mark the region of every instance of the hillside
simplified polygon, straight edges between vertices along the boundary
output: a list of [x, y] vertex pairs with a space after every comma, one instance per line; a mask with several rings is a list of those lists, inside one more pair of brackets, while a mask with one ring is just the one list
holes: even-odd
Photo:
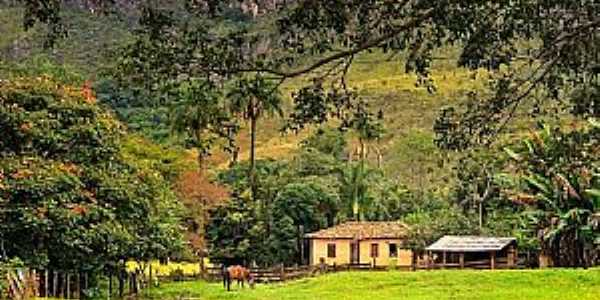
[[[423, 88], [415, 86], [416, 76], [404, 73], [403, 58], [399, 55], [390, 60], [385, 54], [371, 53], [358, 56], [348, 75], [348, 82], [363, 97], [369, 99], [375, 107], [383, 109], [386, 133], [384, 138], [373, 146], [369, 158], [376, 165], [375, 148], [382, 152], [383, 167], [388, 176], [407, 186], [420, 189], [436, 186], [450, 179], [450, 164], [440, 170], [439, 164], [442, 153], [434, 146], [432, 126], [439, 109], [445, 105], [456, 102], [469, 89], [483, 86], [483, 74], [455, 68], [455, 62], [452, 58], [456, 56], [454, 49], [450, 48], [436, 54], [432, 76], [438, 88], [436, 93], [430, 94]], [[37, 28], [25, 33], [21, 27], [19, 10], [12, 8], [1, 8], [0, 13], [0, 23], [4, 24], [0, 30], [0, 65], [26, 61], [28, 66], [35, 65], [43, 72], [64, 74], [75, 74], [80, 81], [88, 79], [94, 80], [103, 69], [111, 64], [110, 56], [119, 44], [128, 39], [130, 25], [124, 17], [93, 15], [86, 11], [72, 8], [65, 13], [68, 23], [84, 24], [70, 31], [68, 38], [59, 42], [54, 50], [44, 50], [40, 44], [42, 28]], [[148, 137], [163, 143], [173, 143], [175, 139], [171, 137], [165, 116], [169, 110], [165, 107], [153, 105], [137, 106], [128, 104], [117, 109], [119, 116], [129, 123], [130, 130], [139, 132]], [[258, 158], [286, 158], [297, 148], [298, 144], [308, 133], [282, 135], [280, 131], [283, 121], [279, 119], [267, 119], [259, 121], [258, 147], [257, 152]], [[246, 159], [249, 138], [244, 129], [238, 139], [241, 149], [240, 159]], [[222, 167], [226, 161], [225, 153], [217, 153], [211, 159], [213, 167]], [[284, 85], [282, 92], [287, 96], [301, 84], [302, 78]], [[61, 66], [58, 70], [52, 64]], [[353, 138], [349, 141], [352, 149]]]

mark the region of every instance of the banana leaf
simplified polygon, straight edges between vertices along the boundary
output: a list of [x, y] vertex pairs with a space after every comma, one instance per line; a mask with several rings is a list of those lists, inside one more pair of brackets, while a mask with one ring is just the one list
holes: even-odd
[[543, 192], [545, 194], [550, 194], [551, 192], [550, 188], [550, 184], [547, 179], [539, 175], [535, 174], [531, 176], [529, 176], [524, 178], [527, 183], [532, 186]]
[[515, 160], [520, 161], [522, 159], [521, 156], [509, 148], [507, 146], [504, 150], [510, 158], [514, 159]]
[[600, 189], [588, 189], [584, 192], [592, 198], [592, 202], [595, 209], [599, 210], [600, 208]]

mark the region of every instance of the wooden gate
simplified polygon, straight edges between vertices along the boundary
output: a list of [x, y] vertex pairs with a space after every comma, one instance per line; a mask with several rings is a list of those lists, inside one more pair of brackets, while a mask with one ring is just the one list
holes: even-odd
[[36, 272], [31, 270], [25, 269], [11, 269], [6, 272], [6, 289], [4, 292], [8, 297], [10, 299], [19, 300], [28, 299], [32, 299], [36, 297], [38, 289], [38, 280]]

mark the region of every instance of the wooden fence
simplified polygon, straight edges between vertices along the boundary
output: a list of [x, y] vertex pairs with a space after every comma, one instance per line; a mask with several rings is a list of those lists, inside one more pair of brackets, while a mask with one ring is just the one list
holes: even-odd
[[[371, 264], [344, 264], [342, 265], [328, 265], [306, 266], [301, 266], [285, 267], [281, 265], [269, 268], [251, 268], [250, 272], [257, 283], [270, 283], [281, 282], [314, 276], [327, 273], [331, 273], [347, 271], [386, 271], [390, 268], [379, 266], [374, 266]], [[222, 280], [222, 268], [220, 267], [214, 267], [206, 268], [202, 276], [204, 279], [212, 281], [218, 281]], [[410, 265], [404, 266], [397, 266], [393, 269], [400, 270], [414, 270], [414, 267]], [[192, 280], [197, 278], [190, 277], [186, 280]]]
[[[1, 273], [3, 278], [0, 278], [0, 299], [6, 299], [23, 300], [39, 298], [70, 299], [80, 299], [85, 298], [85, 294], [89, 287], [88, 273], [39, 270], [33, 270], [25, 268], [16, 268], [14, 269], [4, 269]], [[148, 279], [135, 273], [131, 273], [123, 272], [120, 276], [116, 276], [117, 282], [113, 294], [113, 276], [108, 276], [109, 282], [109, 294], [121, 297], [127, 295], [137, 294], [143, 289], [147, 288], [150, 284]]]
[[515, 262], [511, 264], [507, 258], [497, 258], [493, 260], [489, 259], [471, 260], [467, 260], [462, 263], [458, 262], [434, 262], [425, 260], [419, 261], [415, 267], [415, 270], [447, 269], [516, 269], [521, 269], [526, 267], [527, 263], [525, 259], [520, 259]]
[[[287, 281], [311, 276], [315, 274], [315, 268], [310, 266], [305, 266], [285, 267], [282, 265], [270, 268], [251, 268], [250, 272], [257, 283], [267, 283]], [[216, 281], [222, 280], [222, 267], [212, 267], [206, 268], [202, 277], [207, 280]]]
[[[5, 286], [0, 291], [0, 299], [6, 298], [20, 300], [32, 299], [38, 297], [44, 297], [74, 299], [81, 299], [84, 292], [88, 287], [88, 276], [84, 273], [80, 273], [39, 270], [19, 269], [12, 269], [5, 272]], [[178, 281], [202, 279], [212, 281], [222, 281], [222, 270], [220, 266], [205, 267], [198, 276], [187, 276], [182, 273], [177, 275], [163, 276], [145, 276], [141, 274], [123, 272], [119, 274], [108, 274], [109, 294], [120, 297], [137, 294], [153, 285], [157, 281]], [[269, 268], [251, 268], [250, 272], [257, 283], [270, 283], [281, 282], [314, 276], [322, 274], [346, 271], [387, 271], [390, 267], [382, 266], [375, 266], [371, 264], [360, 264], [326, 265], [314, 266], [300, 266], [286, 267], [282, 265]], [[394, 269], [407, 271], [441, 269], [457, 269], [461, 268], [480, 269], [490, 269], [492, 264], [490, 259], [473, 261], [464, 261], [462, 267], [459, 263], [449, 262], [444, 264], [423, 260], [417, 260], [411, 265], [394, 266]], [[509, 266], [506, 259], [499, 258], [494, 261], [495, 267], [499, 269], [513, 267], [520, 268], [524, 267], [523, 261], [519, 261], [516, 266]]]
[[14, 269], [7, 269], [3, 270], [2, 274], [4, 278], [0, 278], [0, 299], [4, 299], [6, 298], [18, 300], [35, 298], [38, 292], [37, 276], [35, 272], [25, 269], [16, 268]]

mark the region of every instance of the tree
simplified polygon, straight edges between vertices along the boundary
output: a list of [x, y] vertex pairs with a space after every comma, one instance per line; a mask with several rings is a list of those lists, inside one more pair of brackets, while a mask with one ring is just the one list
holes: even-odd
[[[409, 230], [407, 246], [416, 251], [422, 251], [434, 242], [445, 235], [469, 235], [474, 233], [473, 229], [473, 225], [456, 207], [450, 206], [442, 202], [440, 207], [434, 210], [425, 210], [403, 216], [402, 221], [409, 226]], [[430, 198], [428, 201], [432, 201]]]
[[232, 113], [240, 115], [250, 122], [250, 163], [249, 174], [252, 196], [256, 201], [256, 172], [255, 164], [256, 158], [255, 151], [256, 145], [257, 123], [264, 113], [282, 115], [281, 107], [282, 103], [276, 86], [269, 81], [258, 76], [250, 79], [244, 78], [235, 82], [228, 95], [229, 101], [229, 107]]
[[365, 214], [375, 198], [370, 192], [370, 186], [372, 177], [376, 174], [376, 171], [367, 167], [362, 161], [358, 163], [352, 163], [339, 171], [340, 190], [341, 198], [345, 205], [345, 209], [347, 213], [347, 217], [357, 221], [364, 220]]
[[128, 259], [141, 260], [166, 257], [181, 249], [181, 241], [179, 231], [179, 207], [169, 184], [160, 173], [124, 159], [122, 153], [123, 130], [120, 123], [94, 103], [96, 99], [84, 89], [65, 86], [46, 77], [4, 81], [0, 84], [0, 129], [3, 133], [0, 145], [0, 236], [9, 243], [4, 243], [6, 256], [19, 258], [30, 267], [70, 271], [88, 272], [93, 275], [117, 265], [119, 261]]
[[[495, 175], [500, 171], [505, 162], [503, 158], [501, 149], [489, 148], [479, 148], [467, 151], [459, 158], [454, 170], [457, 181], [454, 185], [452, 198], [453, 197], [457, 205], [462, 208], [465, 214], [469, 214], [477, 217], [480, 232], [484, 232], [487, 226], [486, 217], [487, 213], [492, 213], [494, 209], [499, 209], [493, 205], [502, 202], [500, 178]], [[506, 207], [505, 203], [500, 204]]]
[[211, 260], [218, 261], [227, 264], [248, 264], [254, 256], [253, 255], [257, 249], [263, 249], [256, 246], [265, 238], [250, 233], [257, 233], [256, 227], [256, 216], [254, 212], [253, 204], [239, 197], [233, 197], [229, 202], [224, 205], [219, 206], [210, 212], [211, 218], [206, 230], [206, 236], [209, 246], [208, 250]]
[[[289, 247], [293, 252], [286, 254], [289, 258], [300, 263], [304, 263], [305, 256], [308, 252], [304, 244], [304, 234], [318, 230], [325, 227], [331, 220], [335, 214], [339, 202], [338, 195], [330, 192], [326, 186], [320, 185], [318, 181], [307, 181], [303, 182], [293, 182], [288, 184], [281, 189], [277, 195], [273, 204], [274, 221], [279, 222], [288, 217], [293, 227], [295, 247]], [[276, 222], [274, 229], [276, 234], [283, 231]]]
[[204, 174], [197, 171], [189, 171], [182, 174], [177, 185], [177, 190], [186, 209], [185, 217], [187, 228], [186, 237], [194, 254], [201, 258], [205, 256], [206, 246], [204, 238], [207, 223], [210, 217], [209, 211], [228, 200], [230, 195], [228, 189], [213, 182]]
[[315, 133], [305, 139], [300, 143], [303, 149], [314, 149], [323, 154], [331, 155], [334, 158], [340, 160], [346, 156], [348, 146], [344, 132], [331, 127], [322, 127], [317, 129]]
[[215, 89], [209, 86], [210, 82], [195, 81], [191, 80], [182, 84], [179, 88], [179, 94], [173, 105], [171, 112], [171, 123], [174, 131], [186, 136], [186, 145], [190, 147], [195, 147], [198, 152], [198, 168], [201, 173], [204, 167], [204, 160], [206, 156], [210, 155], [210, 148], [217, 138], [229, 138], [231, 133], [226, 130], [230, 129], [228, 122], [229, 118], [226, 113], [222, 98]]

